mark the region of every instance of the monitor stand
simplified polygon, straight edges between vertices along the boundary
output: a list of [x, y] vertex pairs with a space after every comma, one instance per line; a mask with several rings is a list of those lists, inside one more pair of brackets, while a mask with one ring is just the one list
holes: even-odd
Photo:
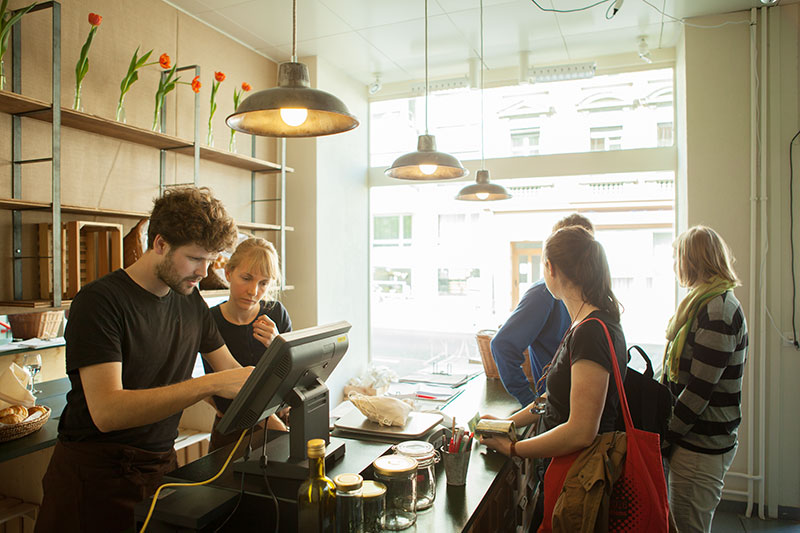
[[[329, 390], [323, 381], [317, 379], [308, 387], [295, 387], [286, 399], [291, 407], [289, 418], [290, 432], [267, 443], [265, 452], [267, 459], [267, 476], [287, 479], [307, 479], [309, 470], [306, 449], [308, 440], [319, 438], [326, 440], [326, 469], [344, 456], [345, 450], [344, 440], [330, 437], [329, 428]], [[246, 461], [236, 461], [233, 466], [235, 472], [241, 472], [263, 476], [263, 470], [261, 466], [260, 449], [255, 457]]]

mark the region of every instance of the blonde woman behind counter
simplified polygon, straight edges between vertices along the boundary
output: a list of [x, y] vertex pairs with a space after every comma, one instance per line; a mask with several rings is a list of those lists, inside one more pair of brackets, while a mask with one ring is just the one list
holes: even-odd
[[[229, 299], [211, 309], [211, 313], [226, 344], [236, 360], [244, 366], [255, 366], [267, 348], [278, 334], [292, 331], [290, 316], [281, 303], [275, 300], [281, 281], [278, 255], [272, 243], [260, 238], [249, 238], [238, 245], [225, 267], [225, 274], [230, 286]], [[213, 429], [209, 449], [212, 451], [237, 440], [238, 436], [235, 432], [224, 435]], [[273, 414], [267, 424], [268, 429], [286, 430], [284, 423]], [[230, 406], [231, 400], [215, 397], [213, 402], [221, 414]], [[203, 359], [206, 374], [214, 371]], [[219, 412], [214, 422], [215, 429], [221, 418]]]

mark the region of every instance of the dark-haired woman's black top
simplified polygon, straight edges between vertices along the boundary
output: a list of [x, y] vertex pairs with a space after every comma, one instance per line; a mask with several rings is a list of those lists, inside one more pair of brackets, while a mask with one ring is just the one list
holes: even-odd
[[[599, 364], [609, 372], [609, 385], [599, 427], [599, 433], [614, 431], [619, 400], [611, 363], [611, 356], [608, 342], [601, 324], [594, 320], [582, 324], [568, 331], [554, 356], [546, 380], [547, 398], [545, 404], [545, 411], [539, 420], [538, 433], [546, 431], [566, 422], [570, 414], [571, 370], [570, 360], [574, 363], [580, 360], [589, 360]], [[624, 382], [627, 365], [626, 342], [620, 324], [606, 312], [597, 310], [591, 313], [587, 318], [597, 318], [605, 323], [609, 331], [616, 353], [616, 360]]]

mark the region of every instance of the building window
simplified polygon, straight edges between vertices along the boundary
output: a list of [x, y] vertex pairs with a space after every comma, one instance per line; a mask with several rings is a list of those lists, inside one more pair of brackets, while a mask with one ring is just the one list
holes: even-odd
[[590, 151], [596, 151], [619, 150], [622, 148], [622, 126], [608, 126], [604, 127], [594, 127], [590, 128]]
[[388, 216], [377, 216], [373, 217], [373, 247], [402, 246], [410, 246], [412, 235], [412, 215], [390, 215]]
[[470, 290], [477, 290], [476, 284], [480, 278], [480, 269], [460, 268], [438, 268], [438, 295], [467, 295]]
[[657, 147], [673, 146], [673, 122], [661, 122], [657, 124]]
[[539, 127], [520, 129], [511, 131], [512, 154], [515, 156], [523, 156], [539, 154], [540, 131]]
[[386, 297], [398, 297], [407, 298], [411, 296], [411, 269], [407, 268], [379, 267], [374, 267], [372, 273], [372, 293], [382, 299]]
[[439, 242], [452, 241], [460, 241], [469, 238], [470, 233], [479, 221], [479, 214], [475, 213], [467, 214], [442, 214], [438, 215], [438, 234]]

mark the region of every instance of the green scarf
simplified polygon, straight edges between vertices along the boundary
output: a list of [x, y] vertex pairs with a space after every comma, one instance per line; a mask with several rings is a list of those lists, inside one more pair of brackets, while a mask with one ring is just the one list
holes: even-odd
[[735, 287], [735, 283], [715, 276], [705, 283], [693, 288], [680, 303], [667, 328], [666, 335], [668, 342], [665, 352], [662, 372], [666, 374], [670, 381], [677, 383], [678, 379], [680, 355], [683, 351], [686, 339], [691, 326], [696, 317], [699, 310], [711, 299]]

